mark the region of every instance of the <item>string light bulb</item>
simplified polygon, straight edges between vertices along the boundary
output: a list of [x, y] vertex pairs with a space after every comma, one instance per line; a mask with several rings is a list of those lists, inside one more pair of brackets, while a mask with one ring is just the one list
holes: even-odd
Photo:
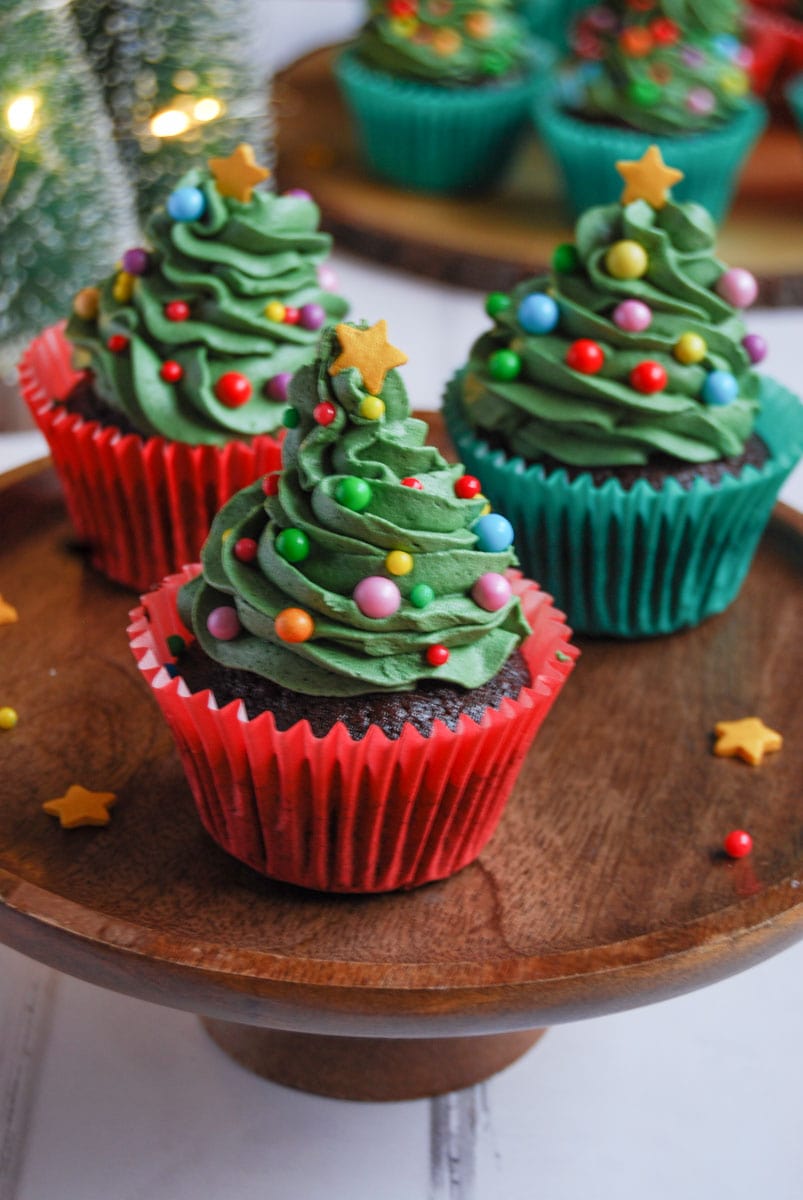
[[38, 125], [38, 112], [41, 102], [39, 97], [33, 94], [23, 94], [11, 101], [6, 108], [5, 115], [6, 124], [12, 133], [23, 136], [33, 133]]
[[193, 115], [198, 122], [202, 123], [206, 123], [219, 117], [224, 110], [224, 106], [220, 100], [214, 97], [205, 97], [198, 100], [195, 104], [193, 110]]
[[152, 135], [162, 139], [180, 136], [190, 128], [192, 122], [187, 113], [174, 108], [168, 108], [157, 113], [149, 120], [149, 129]]

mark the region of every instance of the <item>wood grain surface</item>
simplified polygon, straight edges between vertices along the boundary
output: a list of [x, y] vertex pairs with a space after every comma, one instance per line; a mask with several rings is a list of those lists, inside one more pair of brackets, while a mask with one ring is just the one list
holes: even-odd
[[[728, 976], [803, 936], [803, 740], [800, 534], [782, 520], [771, 524], [741, 596], [728, 612], [687, 633], [639, 643], [582, 640], [582, 660], [538, 737], [498, 830], [479, 861], [452, 879], [406, 894], [372, 897], [325, 896], [270, 882], [225, 855], [201, 830], [167, 729], [131, 658], [124, 629], [135, 597], [95, 574], [73, 548], [57, 482], [48, 470], [0, 492], [0, 591], [20, 610], [20, 623], [0, 629], [0, 702], [18, 709], [19, 725], [0, 735], [0, 939], [30, 956], [95, 983], [208, 1016], [286, 1030], [350, 1036], [427, 1038], [525, 1029], [644, 1004]], [[784, 749], [757, 768], [711, 755], [714, 722], [756, 713], [785, 736]], [[74, 783], [119, 793], [109, 828], [63, 831], [40, 807]], [[735, 826], [750, 829], [756, 842], [752, 857], [731, 863], [719, 851], [723, 835]]]
[[[314, 195], [322, 210], [324, 224], [342, 249], [350, 249], [367, 258], [463, 286], [485, 289], [508, 288], [522, 278], [544, 271], [556, 244], [572, 238], [572, 227], [561, 203], [557, 172], [532, 134], [499, 190], [484, 197], [452, 198], [401, 190], [372, 177], [361, 162], [353, 137], [351, 121], [331, 74], [331, 60], [337, 48], [328, 47], [305, 56], [276, 75], [272, 98], [277, 120], [277, 178], [280, 188], [304, 187]], [[799, 218], [803, 204], [803, 155], [799, 136], [793, 128], [773, 127], [764, 135], [746, 165], [732, 210], [719, 233], [718, 250], [724, 261], [750, 269], [759, 277], [762, 305], [803, 305], [803, 242]]]

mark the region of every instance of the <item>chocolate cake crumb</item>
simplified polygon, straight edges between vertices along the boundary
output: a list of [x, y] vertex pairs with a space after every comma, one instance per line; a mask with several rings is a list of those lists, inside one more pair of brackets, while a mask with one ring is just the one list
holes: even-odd
[[354, 740], [361, 740], [373, 724], [380, 726], [388, 737], [395, 740], [400, 736], [405, 724], [410, 724], [426, 737], [430, 735], [434, 721], [438, 719], [454, 731], [463, 712], [479, 724], [487, 708], [498, 708], [505, 697], [516, 700], [522, 688], [531, 684], [530, 672], [521, 651], [515, 651], [495, 676], [479, 688], [464, 689], [456, 685], [423, 680], [413, 692], [372, 693], [355, 697], [320, 697], [300, 694], [246, 670], [226, 667], [208, 657], [197, 642], [193, 642], [178, 658], [178, 671], [192, 693], [211, 689], [220, 708], [235, 699], [242, 699], [250, 720], [266, 710], [272, 710], [278, 730], [286, 730], [302, 719], [308, 720], [315, 736], [322, 737], [340, 720]]

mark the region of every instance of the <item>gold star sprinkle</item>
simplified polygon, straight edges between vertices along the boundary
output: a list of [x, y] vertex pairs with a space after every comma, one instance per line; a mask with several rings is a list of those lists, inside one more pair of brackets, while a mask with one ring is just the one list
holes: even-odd
[[739, 720], [718, 722], [715, 727], [717, 738], [714, 748], [714, 754], [723, 757], [739, 757], [752, 765], [760, 765], [766, 752], [781, 750], [783, 740], [781, 734], [767, 727], [759, 717], [748, 717]]
[[217, 190], [221, 196], [229, 197], [245, 203], [251, 201], [253, 186], [270, 176], [269, 170], [256, 164], [253, 149], [249, 144], [242, 143], [226, 158], [209, 158], [208, 163], [209, 168], [215, 179]]
[[3, 599], [2, 595], [0, 595], [0, 626], [15, 623], [19, 620], [18, 613], [15, 607], [11, 604]]
[[381, 392], [388, 370], [408, 362], [407, 355], [389, 343], [387, 336], [387, 322], [383, 319], [370, 328], [362, 329], [346, 324], [338, 324], [335, 329], [342, 351], [329, 367], [329, 373], [333, 376], [348, 368], [359, 369], [365, 387], [370, 394], [377, 395]]
[[640, 160], [634, 161], [621, 160], [616, 162], [615, 167], [624, 180], [626, 185], [621, 197], [621, 204], [626, 205], [641, 198], [651, 204], [653, 208], [660, 209], [667, 203], [669, 188], [684, 178], [683, 171], [665, 165], [658, 145], [650, 145]]
[[93, 792], [79, 785], [71, 785], [64, 796], [46, 802], [41, 806], [46, 813], [58, 817], [62, 828], [70, 829], [82, 826], [106, 826], [111, 818], [107, 810], [116, 802], [115, 793]]

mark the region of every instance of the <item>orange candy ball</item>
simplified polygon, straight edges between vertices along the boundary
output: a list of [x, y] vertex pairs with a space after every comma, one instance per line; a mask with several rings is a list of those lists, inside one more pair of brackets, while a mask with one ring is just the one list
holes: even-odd
[[315, 624], [311, 616], [304, 610], [297, 608], [288, 608], [279, 612], [275, 619], [275, 631], [280, 640], [290, 643], [303, 643], [311, 637], [315, 629]]
[[629, 26], [622, 31], [619, 37], [619, 44], [623, 53], [630, 57], [639, 58], [648, 55], [653, 47], [653, 37], [649, 30], [640, 26]]

